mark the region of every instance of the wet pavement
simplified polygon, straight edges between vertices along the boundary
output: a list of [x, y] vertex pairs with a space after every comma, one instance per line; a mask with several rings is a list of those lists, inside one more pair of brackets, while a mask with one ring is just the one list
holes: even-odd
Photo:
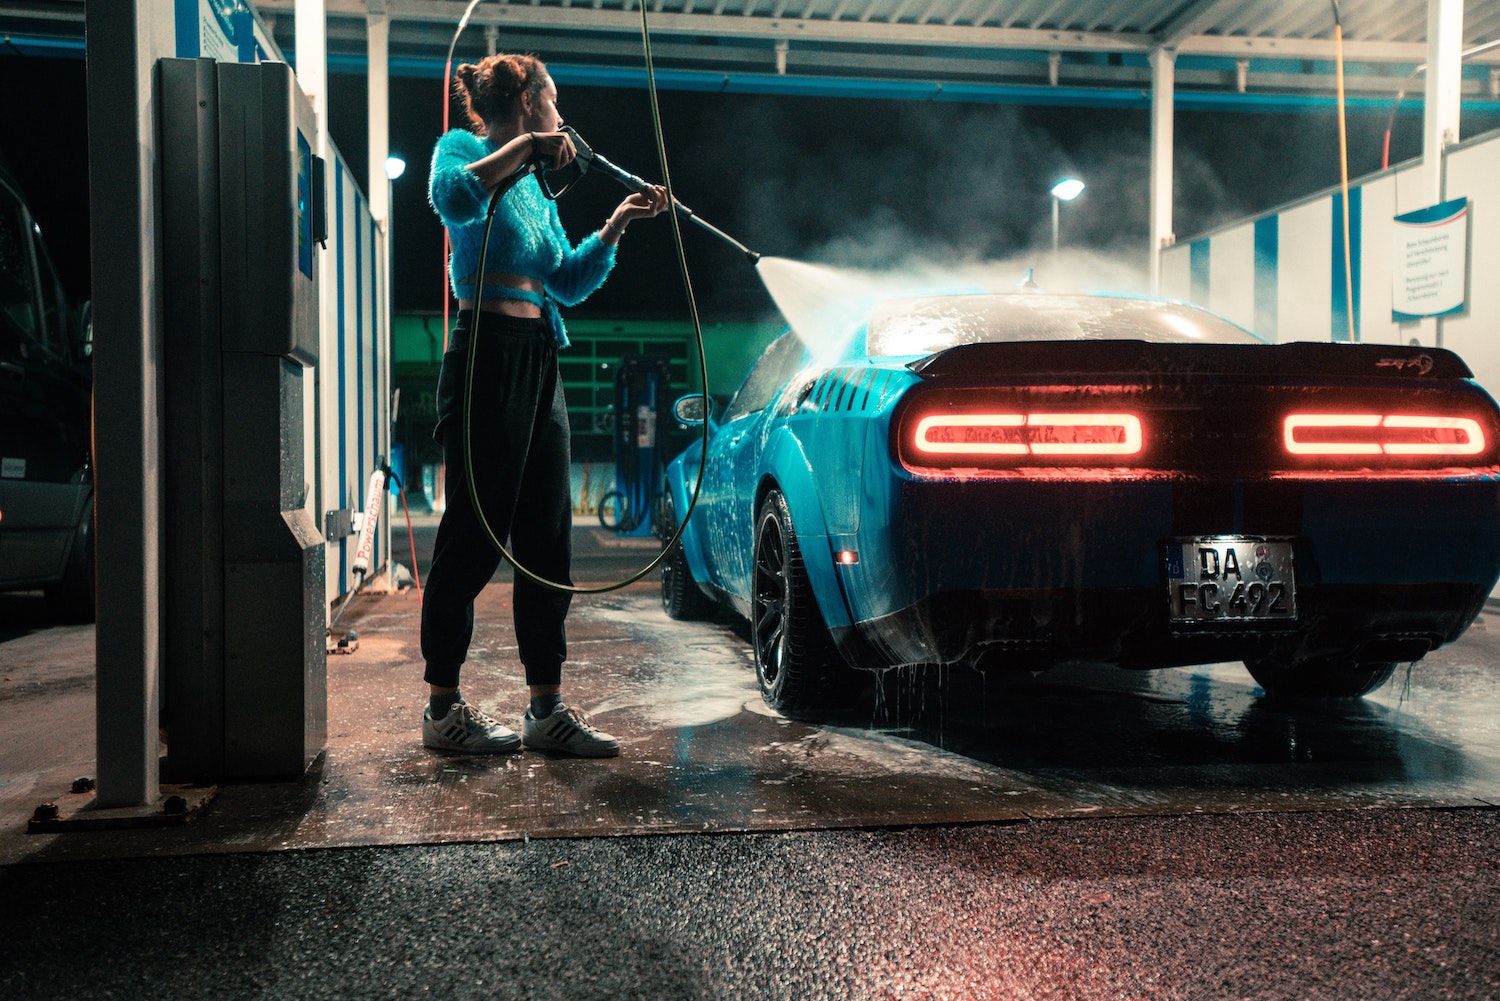
[[[768, 713], [756, 693], [743, 626], [728, 616], [706, 624], [671, 623], [661, 612], [654, 583], [576, 602], [571, 624], [570, 694], [624, 741], [619, 760], [573, 761], [529, 753], [502, 759], [436, 756], [419, 748], [420, 686], [414, 592], [361, 597], [349, 606], [360, 649], [329, 660], [330, 734], [326, 754], [301, 782], [229, 784], [185, 827], [25, 835], [30, 810], [93, 771], [93, 629], [38, 627], [39, 597], [0, 600], [0, 996], [17, 999], [422, 997], [588, 1001], [688, 999], [1055, 999], [1059, 1001], [1500, 998], [1500, 720], [1494, 608], [1465, 637], [1365, 701], [1315, 709], [1271, 706], [1236, 665], [1138, 675], [1089, 666], [1009, 678], [886, 675], [845, 718], [815, 726]], [[514, 719], [525, 697], [513, 664], [506, 583], [486, 590], [467, 692], [491, 712]], [[580, 580], [614, 578], [649, 556], [642, 546], [580, 530]]]
[[[1500, 803], [1500, 660], [1489, 611], [1459, 643], [1439, 651], [1364, 700], [1296, 708], [1268, 703], [1238, 664], [1134, 674], [1107, 667], [1071, 666], [1035, 676], [981, 676], [967, 671], [891, 672], [873, 679], [860, 702], [839, 719], [817, 725], [785, 719], [765, 708], [756, 690], [744, 625], [728, 613], [709, 623], [673, 623], [661, 610], [656, 582], [652, 578], [615, 593], [574, 600], [565, 693], [622, 741], [622, 756], [612, 761], [576, 761], [532, 752], [493, 758], [437, 755], [420, 747], [419, 599], [416, 590], [357, 597], [340, 622], [360, 635], [357, 652], [329, 657], [330, 730], [326, 754], [301, 782], [225, 784], [193, 824], [166, 830], [25, 834], [25, 821], [40, 802], [54, 801], [68, 814], [72, 779], [92, 773], [92, 629], [72, 627], [25, 632], [0, 642], [0, 714], [6, 721], [0, 862], [34, 860], [644, 834], [805, 830], [1104, 817], [1411, 807], [1492, 807]], [[524, 705], [524, 686], [515, 662], [507, 583], [497, 579], [480, 598], [475, 643], [462, 685], [471, 702], [515, 726]], [[579, 528], [579, 582], [600, 582], [650, 558], [650, 540], [622, 540], [597, 529]], [[84, 736], [60, 744], [53, 735], [71, 730]]]

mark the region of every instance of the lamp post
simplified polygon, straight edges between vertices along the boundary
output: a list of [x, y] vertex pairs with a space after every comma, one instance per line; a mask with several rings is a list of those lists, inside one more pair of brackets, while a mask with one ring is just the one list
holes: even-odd
[[1050, 190], [1052, 198], [1052, 251], [1055, 259], [1059, 248], [1059, 206], [1061, 201], [1071, 201], [1081, 193], [1085, 186], [1084, 182], [1075, 178], [1066, 178], [1056, 183]]

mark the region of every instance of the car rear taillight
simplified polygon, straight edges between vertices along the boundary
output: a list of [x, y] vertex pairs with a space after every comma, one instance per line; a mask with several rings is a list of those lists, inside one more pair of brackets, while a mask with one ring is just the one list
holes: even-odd
[[956, 460], [964, 456], [1004, 457], [1067, 456], [1079, 458], [1134, 455], [1142, 450], [1142, 427], [1139, 418], [1132, 414], [1072, 412], [1037, 412], [1029, 413], [989, 413], [928, 415], [917, 421], [911, 447], [918, 454], [940, 460]]
[[1293, 413], [1283, 420], [1283, 439], [1286, 451], [1292, 455], [1341, 456], [1474, 456], [1484, 452], [1487, 444], [1484, 430], [1477, 420], [1466, 417], [1426, 415], [1357, 413]]
[[1219, 375], [1146, 385], [1121, 382], [1026, 386], [940, 385], [919, 387], [906, 394], [893, 418], [891, 445], [901, 466], [915, 475], [1096, 480], [1196, 476], [1303, 478], [1331, 475], [1391, 478], [1452, 476], [1457, 471], [1500, 472], [1500, 413], [1486, 393], [1471, 385], [1307, 385], [1292, 381], [1268, 383]]

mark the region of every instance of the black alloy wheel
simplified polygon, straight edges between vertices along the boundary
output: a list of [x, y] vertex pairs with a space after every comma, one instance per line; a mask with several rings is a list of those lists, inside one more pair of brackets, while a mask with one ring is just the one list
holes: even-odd
[[780, 492], [771, 491], [762, 502], [756, 524], [752, 578], [751, 627], [758, 683], [764, 701], [772, 708], [792, 716], [809, 715], [827, 709], [833, 681], [842, 674], [837, 653], [814, 598], [794, 531], [788, 506]]

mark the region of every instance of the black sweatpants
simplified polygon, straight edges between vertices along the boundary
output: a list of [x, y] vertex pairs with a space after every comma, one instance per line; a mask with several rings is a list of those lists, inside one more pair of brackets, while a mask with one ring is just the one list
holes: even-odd
[[[571, 538], [570, 434], [563, 390], [558, 371], [556, 342], [543, 321], [486, 313], [481, 318], [475, 365], [470, 430], [473, 471], [482, 511], [497, 539], [506, 542], [519, 563], [548, 580], [570, 585]], [[472, 315], [460, 311], [439, 377], [437, 438], [444, 449], [446, 501], [423, 598], [421, 640], [428, 684], [455, 688], [473, 635], [473, 601], [498, 569], [501, 558], [475, 516], [465, 472], [463, 433], [463, 394]], [[566, 653], [565, 622], [571, 596], [536, 585], [517, 574], [514, 585], [513, 612], [520, 659], [529, 685], [559, 685]]]

